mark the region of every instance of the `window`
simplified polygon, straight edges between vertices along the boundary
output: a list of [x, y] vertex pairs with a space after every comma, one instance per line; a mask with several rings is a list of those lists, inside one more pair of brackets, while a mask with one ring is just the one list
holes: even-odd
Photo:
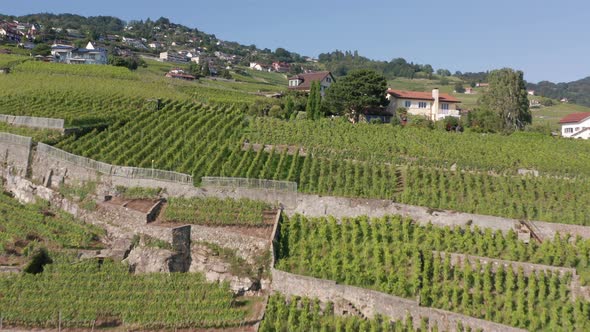
[[441, 105], [441, 109], [444, 110], [449, 110], [449, 104], [447, 103], [442, 103]]
[[425, 102], [419, 102], [418, 107], [421, 108], [425, 108], [427, 107], [427, 103]]
[[326, 77], [326, 82], [331, 83], [331, 78], [330, 77]]
[[404, 105], [406, 108], [410, 108], [411, 106], [411, 101], [407, 100], [406, 100], [404, 104]]
[[564, 133], [573, 133], [573, 128], [565, 128], [564, 131]]

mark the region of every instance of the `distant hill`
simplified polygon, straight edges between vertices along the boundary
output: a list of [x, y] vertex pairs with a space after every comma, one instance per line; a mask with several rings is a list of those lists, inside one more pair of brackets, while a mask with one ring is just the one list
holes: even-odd
[[[213, 34], [206, 33], [193, 28], [171, 22], [168, 18], [161, 17], [156, 20], [149, 19], [125, 21], [113, 16], [92, 16], [86, 17], [74, 14], [61, 14], [39, 13], [22, 16], [15, 16], [0, 14], [0, 21], [15, 21], [39, 24], [40, 30], [34, 41], [39, 42], [51, 43], [56, 40], [68, 41], [82, 45], [88, 40], [101, 41], [107, 48], [110, 46], [135, 52], [156, 54], [165, 50], [187, 50], [194, 49], [213, 57], [235, 56], [233, 63], [248, 66], [250, 62], [258, 62], [267, 66], [274, 62], [284, 62], [292, 64], [290, 74], [295, 74], [305, 70], [331, 70], [335, 76], [343, 76], [353, 69], [372, 69], [382, 74], [389, 80], [397, 77], [429, 79], [438, 79], [453, 75], [469, 82], [484, 82], [488, 73], [465, 73], [457, 72], [453, 74], [447, 69], [434, 69], [430, 64], [419, 64], [393, 57], [391, 61], [379, 61], [360, 56], [357, 51], [336, 51], [319, 54], [319, 60], [293, 52], [280, 47], [273, 51], [267, 48], [260, 48], [255, 45], [243, 45], [239, 43], [220, 40]], [[161, 45], [156, 49], [146, 45], [155, 41]], [[136, 41], [124, 43], [122, 37], [138, 39]]]
[[[335, 76], [342, 76], [355, 69], [372, 69], [382, 74], [389, 80], [399, 78], [437, 80], [441, 86], [458, 81], [473, 86], [480, 82], [487, 82], [488, 72], [451, 72], [445, 69], [434, 69], [430, 64], [419, 64], [400, 58], [392, 57], [392, 61], [379, 61], [364, 57], [356, 51], [335, 51], [321, 54], [315, 59], [279, 47], [275, 50], [220, 40], [213, 34], [206, 33], [183, 25], [173, 23], [167, 18], [125, 21], [113, 16], [84, 16], [73, 14], [61, 14], [41, 13], [22, 16], [5, 15], [0, 13], [0, 21], [14, 21], [36, 23], [41, 27], [35, 42], [51, 43], [56, 40], [63, 40], [82, 45], [89, 40], [99, 40], [110, 50], [115, 48], [156, 55], [163, 50], [196, 50], [200, 53], [219, 59], [219, 65], [225, 64], [225, 59], [232, 56], [232, 64], [248, 66], [250, 62], [257, 62], [268, 65], [276, 61], [292, 64], [289, 74], [295, 74], [305, 70], [331, 70]], [[527, 88], [535, 90], [537, 95], [559, 100], [566, 97], [570, 103], [590, 106], [590, 77], [567, 83], [555, 83], [543, 81], [536, 84], [528, 83]], [[138, 42], [124, 43], [122, 37], [137, 38]], [[155, 40], [162, 45], [156, 49], [146, 46]]]
[[568, 99], [569, 102], [590, 107], [590, 76], [579, 80], [567, 83], [554, 83], [547, 81], [543, 81], [536, 84], [530, 83], [527, 84], [527, 88], [534, 90], [537, 95], [560, 100], [564, 98]]

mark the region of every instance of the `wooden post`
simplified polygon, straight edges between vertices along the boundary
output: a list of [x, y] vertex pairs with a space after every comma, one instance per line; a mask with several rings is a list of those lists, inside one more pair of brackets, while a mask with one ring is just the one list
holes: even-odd
[[61, 332], [61, 311], [59, 311], [58, 318], [58, 332]]

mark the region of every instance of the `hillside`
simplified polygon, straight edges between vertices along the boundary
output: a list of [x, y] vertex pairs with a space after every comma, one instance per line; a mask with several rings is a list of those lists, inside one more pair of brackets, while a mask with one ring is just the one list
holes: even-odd
[[[63, 128], [45, 129], [0, 122], [0, 327], [12, 330], [195, 331], [522, 331], [590, 331], [590, 142], [525, 131], [501, 134], [446, 130], [439, 121], [433, 128], [411, 121], [406, 125], [348, 122], [345, 117], [304, 118], [308, 98], [292, 92], [274, 99], [286, 90], [288, 73], [257, 71], [240, 62], [257, 52], [266, 61], [281, 59], [317, 68], [326, 67], [344, 73], [361, 65], [387, 72], [390, 88], [429, 91], [436, 87], [461, 99], [463, 109], [475, 108], [484, 88], [474, 88], [474, 94], [453, 93], [455, 84], [469, 85], [486, 77], [486, 73], [434, 74], [427, 66], [398, 61], [377, 63], [353, 53], [324, 55], [317, 63], [280, 50], [274, 52], [235, 46], [236, 52], [247, 51], [237, 63], [224, 63], [232, 79], [212, 76], [183, 80], [163, 76], [173, 68], [191, 70], [190, 65], [155, 61], [153, 51], [132, 50], [143, 62], [136, 70], [108, 65], [72, 65], [35, 61], [29, 56], [0, 54], [0, 66], [11, 70], [0, 76], [0, 113], [26, 117], [24, 124], [47, 124], [46, 118], [63, 119]], [[40, 15], [52, 25], [67, 21], [89, 30], [100, 21], [119, 33], [151, 38], [155, 27], [204, 40], [204, 47], [226, 50], [234, 46], [192, 29], [174, 25], [165, 19], [129, 24], [112, 18]], [[587, 109], [571, 103], [532, 109], [536, 120], [554, 125], [562, 114]], [[123, 47], [122, 39], [112, 43]]]
[[[434, 69], [430, 64], [417, 64], [402, 58], [394, 58], [390, 61], [378, 61], [359, 55], [357, 51], [336, 51], [319, 54], [318, 60], [280, 47], [273, 50], [219, 39], [213, 34], [206, 33], [197, 29], [172, 22], [167, 18], [161, 17], [156, 20], [133, 20], [126, 22], [116, 17], [108, 16], [84, 16], [72, 14], [60, 14], [40, 13], [16, 17], [10, 15], [0, 14], [0, 25], [12, 30], [19, 36], [21, 42], [29, 41], [34, 42], [34, 46], [59, 42], [82, 46], [91, 41], [108, 50], [110, 55], [119, 57], [158, 56], [160, 52], [169, 51], [188, 53], [205, 56], [218, 68], [237, 65], [247, 67], [252, 61], [268, 67], [275, 62], [287, 64], [289, 74], [296, 74], [306, 70], [331, 70], [336, 77], [345, 76], [350, 70], [370, 68], [382, 74], [388, 79], [402, 77], [414, 79], [451, 77], [451, 72], [446, 69]], [[485, 81], [486, 73], [464, 73], [456, 72], [454, 76], [470, 82]], [[31, 50], [11, 49], [14, 53], [28, 54]], [[16, 25], [12, 21], [22, 22]]]
[[[207, 79], [191, 82], [160, 77], [160, 62], [134, 72], [114, 67], [85, 67], [33, 62], [19, 64], [1, 83], [3, 96], [0, 105], [9, 114], [63, 118], [67, 126], [84, 128], [81, 133], [47, 141], [69, 152], [116, 165], [150, 167], [190, 174], [198, 186], [203, 176], [225, 176], [295, 181], [301, 192], [341, 196], [389, 199], [410, 204], [511, 217], [584, 224], [590, 223], [586, 214], [573, 201], [560, 199], [573, 193], [583, 200], [588, 193], [583, 189], [590, 173], [586, 158], [568, 159], [570, 152], [584, 157], [587, 143], [522, 133], [509, 136], [468, 133], [454, 135], [445, 131], [387, 126], [353, 125], [339, 121], [287, 121], [261, 116], [252, 117], [251, 107], [284, 106], [283, 102], [256, 96], [261, 89], [279, 90], [279, 74], [260, 74], [245, 70], [256, 83]], [[544, 177], [538, 179], [502, 177], [487, 173], [514, 175], [520, 168], [535, 169], [545, 175], [573, 175], [580, 184], [571, 188], [565, 179]], [[296, 155], [279, 146], [301, 146], [305, 154]], [[266, 150], [242, 143], [246, 141], [270, 145]], [[451, 173], [443, 171], [453, 166], [467, 172]], [[492, 188], [510, 187], [509, 194]], [[419, 81], [425, 88], [432, 85], [432, 81]], [[455, 183], [455, 189], [446, 189], [445, 183]], [[461, 187], [471, 187], [473, 192], [464, 192]], [[406, 84], [414, 84], [413, 80], [398, 80]], [[159, 110], [155, 102], [154, 98], [160, 99]], [[532, 154], [531, 143], [538, 147]], [[547, 200], [533, 199], [539, 195]]]
[[546, 97], [559, 100], [565, 98], [571, 103], [582, 105], [590, 107], [590, 76], [576, 81], [564, 83], [554, 83], [547, 81], [543, 81], [536, 84], [531, 83], [527, 84], [527, 88], [530, 89], [535, 90], [536, 94]]

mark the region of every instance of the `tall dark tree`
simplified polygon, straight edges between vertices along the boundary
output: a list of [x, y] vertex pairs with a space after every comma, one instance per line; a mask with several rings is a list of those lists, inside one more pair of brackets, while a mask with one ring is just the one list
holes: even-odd
[[320, 110], [321, 98], [320, 85], [319, 81], [314, 81], [311, 83], [310, 92], [307, 101], [306, 110], [307, 118], [312, 120], [316, 120], [321, 117]]
[[533, 121], [529, 108], [529, 104], [525, 82], [523, 78], [523, 72], [514, 70], [509, 68], [491, 71], [488, 78], [489, 88], [478, 101], [482, 107], [490, 110], [496, 113], [502, 120], [503, 129], [507, 131], [522, 129]]
[[209, 67], [209, 63], [206, 61], [205, 61], [202, 67], [202, 75], [205, 77], [211, 76], [211, 72]]
[[384, 76], [372, 70], [362, 69], [353, 71], [346, 76], [333, 83], [326, 92], [325, 101], [328, 109], [335, 114], [346, 115], [354, 122], [358, 122], [360, 115], [366, 108], [373, 107], [386, 106], [388, 102], [386, 96], [387, 83]]

